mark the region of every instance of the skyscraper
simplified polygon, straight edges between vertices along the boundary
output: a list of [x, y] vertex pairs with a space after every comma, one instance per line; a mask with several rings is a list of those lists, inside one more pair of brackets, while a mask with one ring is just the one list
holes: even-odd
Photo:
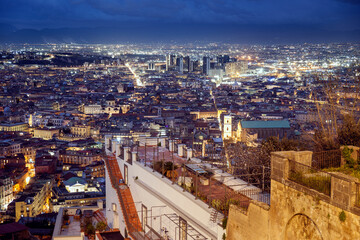
[[170, 55], [170, 65], [173, 66], [175, 65], [176, 61], [176, 55]]
[[187, 69], [188, 72], [190, 72], [189, 68], [190, 66], [190, 57], [188, 56], [187, 55], [184, 59], [185, 64], [184, 64], [186, 69]]
[[194, 70], [194, 62], [190, 60], [189, 59], [188, 72], [193, 72]]
[[183, 73], [184, 66], [183, 68], [184, 60], [183, 62], [183, 57], [182, 56], [178, 58], [179, 60], [179, 73], [183, 74], [181, 73]]
[[166, 56], [166, 71], [168, 71], [170, 67], [171, 63], [170, 65], [171, 59], [171, 55], [169, 54], [167, 55]]
[[221, 55], [217, 56], [217, 62], [220, 64], [224, 64], [230, 61], [230, 59], [229, 55]]
[[171, 54], [167, 54], [169, 55], [166, 55], [166, 71], [169, 71], [171, 68], [172, 67], [175, 65], [176, 61], [176, 56]]
[[155, 66], [154, 62], [150, 62], [148, 65], [148, 70], [155, 70]]
[[207, 75], [209, 74], [210, 66], [210, 58], [206, 56], [204, 57], [203, 58], [203, 74]]

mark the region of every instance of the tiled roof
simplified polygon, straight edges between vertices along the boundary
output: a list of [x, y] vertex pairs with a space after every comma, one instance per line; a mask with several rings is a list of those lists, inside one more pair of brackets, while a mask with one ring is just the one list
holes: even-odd
[[241, 127], [244, 128], [290, 128], [290, 125], [288, 120], [283, 120], [281, 121], [241, 121]]

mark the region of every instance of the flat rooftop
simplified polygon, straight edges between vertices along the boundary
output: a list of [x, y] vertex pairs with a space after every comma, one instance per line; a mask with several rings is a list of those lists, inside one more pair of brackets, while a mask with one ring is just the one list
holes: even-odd
[[[82, 219], [74, 217], [76, 216], [76, 212], [79, 208], [83, 213], [88, 210], [92, 210], [91, 218], [93, 225], [96, 226], [97, 222], [106, 220], [105, 215], [105, 209], [100, 209], [96, 206], [86, 206], [82, 207], [78, 207], [60, 208], [56, 221], [53, 234], [53, 239], [62, 239], [66, 237], [80, 237], [82, 233], [81, 232], [81, 220]], [[69, 224], [64, 226], [63, 222], [63, 218], [64, 210], [67, 209], [69, 217]], [[83, 214], [83, 219], [85, 215], [86, 214]]]
[[63, 236], [79, 236], [81, 235], [80, 220], [76, 220], [75, 221], [74, 216], [70, 216], [70, 224], [65, 226], [68, 226], [61, 229], [60, 235]]

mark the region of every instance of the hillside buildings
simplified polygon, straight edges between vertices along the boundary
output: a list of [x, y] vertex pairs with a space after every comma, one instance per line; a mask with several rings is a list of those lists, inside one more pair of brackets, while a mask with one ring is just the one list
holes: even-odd
[[[290, 233], [298, 223], [314, 222], [324, 239], [328, 237], [310, 205], [317, 206], [316, 211], [325, 215], [324, 209], [333, 209], [329, 213], [331, 221], [342, 226], [334, 217], [341, 210], [349, 217], [349, 226], [357, 229], [352, 220], [356, 218], [356, 207], [352, 202], [354, 195], [338, 194], [341, 188], [326, 195], [303, 195], [307, 190], [295, 185], [288, 172], [290, 162], [308, 158], [305, 153], [286, 154], [270, 168], [269, 160], [261, 150], [262, 142], [270, 137], [287, 140], [301, 140], [305, 145], [304, 136], [314, 137], [320, 125], [331, 129], [335, 120], [340, 124], [343, 120], [342, 115], [349, 112], [359, 116], [360, 106], [356, 99], [359, 49], [357, 44], [314, 44], [254, 46], [242, 46], [234, 44], [189, 44], [96, 45], [60, 44], [4, 46], [0, 60], [0, 206], [2, 213], [0, 220], [26, 222], [40, 214], [59, 213], [53, 237], [60, 239], [65, 236], [76, 238], [100, 238], [102, 233], [125, 238], [221, 239], [225, 236], [235, 239], [238, 233], [246, 239], [276, 238], [273, 229], [290, 239], [295, 238]], [[86, 220], [106, 221], [106, 231], [91, 236], [82, 231], [81, 220], [86, 214]], [[340, 80], [329, 96], [325, 82], [332, 77]], [[321, 216], [321, 221], [327, 223], [334, 232], [342, 232]], [[246, 235], [251, 228], [262, 236]], [[329, 107], [336, 110], [333, 115], [325, 114]], [[298, 214], [294, 227], [289, 219]], [[70, 222], [63, 220], [67, 208]], [[228, 230], [222, 224], [228, 216]], [[344, 189], [350, 180], [344, 176]], [[331, 179], [337, 187], [336, 178], [332, 173]], [[328, 105], [329, 100], [335, 101], [337, 105]], [[339, 199], [346, 199], [346, 203], [338, 203]], [[40, 179], [51, 179], [46, 184]], [[269, 189], [275, 189], [275, 193], [269, 194]], [[238, 228], [238, 220], [244, 227]]]

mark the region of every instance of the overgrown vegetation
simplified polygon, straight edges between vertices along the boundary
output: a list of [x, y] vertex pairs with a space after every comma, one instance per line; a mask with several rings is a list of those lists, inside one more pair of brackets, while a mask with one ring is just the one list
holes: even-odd
[[244, 200], [245, 201], [239, 201], [241, 200], [230, 198], [232, 199], [224, 200], [216, 199], [212, 200], [211, 205], [216, 209], [219, 211], [223, 212], [226, 214], [228, 213], [230, 205], [234, 205], [238, 206], [242, 208], [246, 208], [248, 204], [247, 204], [248, 202]]
[[351, 156], [354, 150], [350, 148], [347, 146], [345, 146], [342, 151], [342, 157], [344, 158], [345, 162], [346, 163], [342, 166], [338, 168], [330, 168], [324, 169], [324, 171], [329, 172], [340, 172], [345, 174], [351, 176], [358, 178], [360, 181], [360, 165], [359, 160], [355, 159]]
[[326, 195], [330, 196], [331, 186], [331, 180], [330, 176], [323, 176], [308, 174], [309, 175], [299, 172], [290, 172], [289, 178], [293, 181], [322, 193], [326, 194]]
[[249, 147], [241, 143], [225, 143], [225, 148], [226, 156], [232, 167], [232, 174], [239, 177], [245, 181], [257, 186], [260, 187], [264, 186], [265, 191], [270, 191], [270, 172], [271, 152], [279, 151], [300, 150], [304, 150], [304, 149], [300, 141], [284, 138], [281, 140], [277, 137], [270, 137], [260, 143], [262, 144], [258, 147]]
[[95, 228], [96, 230], [101, 232], [106, 230], [107, 226], [106, 223], [105, 223], [101, 221], [102, 222], [99, 222], [97, 223]]
[[92, 221], [91, 217], [85, 217], [81, 219], [81, 221], [80, 226], [82, 231], [84, 231], [85, 235], [86, 235], [90, 238], [93, 238], [95, 233], [95, 228], [92, 222]]
[[346, 167], [351, 168], [357, 170], [359, 170], [359, 163], [358, 159], [354, 159], [352, 156], [352, 153], [355, 151], [347, 146], [344, 146], [343, 150], [342, 151], [342, 155], [345, 160]]
[[344, 211], [343, 211], [342, 212], [341, 211], [339, 215], [339, 219], [342, 223], [343, 222], [346, 220], [346, 215]]
[[85, 233], [86, 235], [91, 236], [95, 234], [95, 228], [92, 223], [88, 223], [85, 228]]
[[356, 121], [354, 117], [352, 116], [346, 115], [344, 118], [343, 123], [341, 126], [338, 136], [339, 141], [340, 145], [347, 145], [360, 146], [360, 121]]
[[226, 229], [228, 218], [226, 217], [222, 219], [222, 225], [223, 229]]
[[175, 180], [178, 176], [178, 174], [176, 170], [178, 169], [178, 166], [174, 164], [170, 161], [165, 162], [161, 161], [157, 161], [154, 166], [154, 170], [160, 173], [165, 175], [167, 177], [171, 179], [174, 178]]

